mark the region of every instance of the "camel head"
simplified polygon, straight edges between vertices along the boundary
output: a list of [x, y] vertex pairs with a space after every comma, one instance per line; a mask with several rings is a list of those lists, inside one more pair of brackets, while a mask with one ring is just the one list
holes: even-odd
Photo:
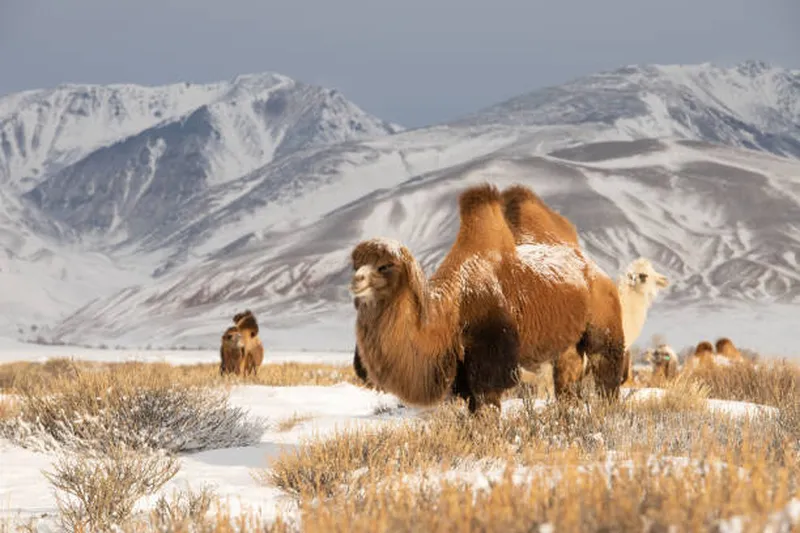
[[675, 353], [667, 344], [660, 344], [652, 353], [651, 360], [655, 366], [667, 365], [673, 360], [678, 359]]
[[630, 264], [626, 273], [626, 280], [629, 286], [636, 292], [649, 297], [651, 301], [656, 297], [659, 291], [669, 285], [669, 281], [667, 277], [655, 270], [652, 264], [647, 258], [639, 257]]
[[359, 311], [389, 304], [404, 290], [410, 290], [420, 308], [423, 302], [425, 278], [419, 265], [407, 248], [400, 243], [389, 239], [377, 238], [360, 242], [354, 249], [351, 255], [352, 265], [354, 271], [349, 288], [354, 300], [355, 307]]
[[234, 326], [227, 329], [222, 336], [222, 344], [226, 346], [234, 346], [236, 349], [244, 351], [245, 347], [245, 343], [242, 335], [238, 328]]
[[234, 314], [233, 321], [238, 329], [243, 334], [248, 333], [250, 337], [255, 337], [259, 332], [259, 327], [254, 314], [249, 309], [235, 315]]

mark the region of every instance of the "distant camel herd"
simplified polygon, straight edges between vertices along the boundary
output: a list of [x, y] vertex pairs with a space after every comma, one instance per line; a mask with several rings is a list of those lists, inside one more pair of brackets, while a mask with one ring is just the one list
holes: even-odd
[[[577, 382], [589, 374], [602, 395], [616, 399], [621, 386], [634, 380], [630, 348], [643, 329], [649, 309], [661, 289], [669, 285], [667, 277], [656, 271], [649, 260], [641, 257], [632, 262], [616, 283], [588, 257], [579, 244], [577, 229], [568, 219], [548, 207], [531, 189], [518, 184], [501, 191], [491, 183], [468, 187], [458, 198], [459, 226], [455, 241], [435, 272], [428, 279], [408, 248], [392, 239], [374, 238], [357, 243], [351, 254], [353, 272], [350, 287], [356, 311], [356, 342], [353, 364], [357, 377], [374, 388], [393, 394], [409, 405], [429, 406], [451, 395], [465, 400], [472, 413], [487, 405], [499, 408], [502, 394], [519, 383], [522, 372], [537, 372], [541, 364], [550, 363], [556, 398], [575, 396]], [[249, 310], [234, 316], [234, 325], [222, 335], [220, 373], [255, 374], [264, 357], [255, 317]], [[655, 371], [669, 377], [675, 373], [677, 361], [673, 350], [663, 344], [650, 354]], [[734, 361], [742, 357], [728, 338], [719, 340], [715, 351]], [[714, 347], [708, 342], [699, 344], [691, 364], [713, 359]]]

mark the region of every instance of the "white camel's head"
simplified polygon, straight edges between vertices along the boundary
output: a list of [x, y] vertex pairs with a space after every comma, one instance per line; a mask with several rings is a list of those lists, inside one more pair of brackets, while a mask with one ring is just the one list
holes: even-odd
[[652, 352], [650, 360], [653, 364], [657, 366], [669, 364], [670, 360], [677, 360], [677, 356], [670, 346], [665, 344], [661, 344]]
[[655, 270], [652, 264], [647, 258], [639, 257], [630, 264], [627, 269], [625, 275], [625, 282], [629, 285], [632, 290], [648, 297], [652, 301], [661, 289], [665, 288], [669, 285], [669, 281], [667, 277]]

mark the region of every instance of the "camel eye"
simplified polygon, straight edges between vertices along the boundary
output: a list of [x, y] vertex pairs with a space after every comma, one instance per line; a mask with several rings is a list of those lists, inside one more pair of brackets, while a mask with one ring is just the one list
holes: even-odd
[[644, 283], [647, 279], [648, 278], [648, 274], [642, 273], [640, 273], [639, 276], [640, 281]]
[[384, 274], [389, 270], [391, 269], [392, 265], [390, 264], [386, 264], [379, 267], [378, 270], [379, 273]]

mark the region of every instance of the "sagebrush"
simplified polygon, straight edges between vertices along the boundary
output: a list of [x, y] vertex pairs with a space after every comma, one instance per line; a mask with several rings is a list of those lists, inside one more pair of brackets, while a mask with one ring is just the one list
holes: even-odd
[[120, 526], [128, 521], [138, 500], [157, 491], [178, 472], [179, 464], [175, 458], [161, 454], [129, 450], [124, 447], [114, 447], [102, 453], [89, 452], [60, 454], [54, 464], [54, 471], [43, 473], [57, 491], [56, 496], [62, 523], [68, 531], [107, 531], [113, 526]]
[[264, 421], [250, 418], [243, 409], [229, 406], [226, 390], [183, 383], [175, 383], [152, 367], [130, 367], [129, 372], [84, 372], [70, 378], [63, 377], [43, 385], [27, 384], [18, 389], [17, 415], [0, 422], [0, 434], [24, 447], [45, 450], [64, 448], [75, 450], [106, 450], [121, 445], [134, 449], [146, 449], [179, 452], [250, 445], [258, 441], [265, 429]]

